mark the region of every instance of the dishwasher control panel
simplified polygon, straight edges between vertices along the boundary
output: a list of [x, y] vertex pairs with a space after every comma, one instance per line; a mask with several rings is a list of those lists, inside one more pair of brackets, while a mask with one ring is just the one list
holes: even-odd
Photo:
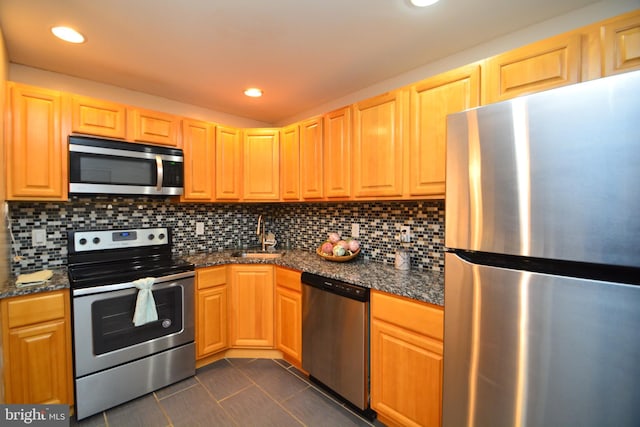
[[309, 273], [303, 272], [301, 278], [301, 282], [306, 285], [307, 285], [353, 299], [364, 302], [369, 301], [369, 288], [351, 284], [346, 282]]

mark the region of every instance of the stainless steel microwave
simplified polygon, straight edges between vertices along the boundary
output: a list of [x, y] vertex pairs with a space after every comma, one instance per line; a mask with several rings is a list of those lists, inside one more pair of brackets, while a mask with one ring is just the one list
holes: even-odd
[[173, 196], [183, 194], [183, 152], [179, 149], [72, 135], [69, 138], [69, 194], [115, 194]]

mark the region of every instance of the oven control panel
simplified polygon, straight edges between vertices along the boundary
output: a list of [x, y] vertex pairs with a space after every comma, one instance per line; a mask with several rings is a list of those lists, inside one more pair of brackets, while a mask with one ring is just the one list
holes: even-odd
[[73, 238], [75, 252], [129, 248], [159, 245], [169, 245], [169, 233], [165, 226], [160, 228], [152, 228], [117, 230], [87, 231], [75, 232]]

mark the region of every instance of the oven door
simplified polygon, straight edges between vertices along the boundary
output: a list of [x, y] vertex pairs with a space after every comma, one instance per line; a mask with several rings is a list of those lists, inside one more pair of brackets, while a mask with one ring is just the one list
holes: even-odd
[[133, 319], [138, 291], [131, 283], [103, 286], [74, 290], [73, 302], [74, 348], [76, 378], [157, 353], [187, 343], [194, 341], [194, 272], [187, 272], [156, 279], [152, 289], [159, 320], [136, 327], [133, 323]]

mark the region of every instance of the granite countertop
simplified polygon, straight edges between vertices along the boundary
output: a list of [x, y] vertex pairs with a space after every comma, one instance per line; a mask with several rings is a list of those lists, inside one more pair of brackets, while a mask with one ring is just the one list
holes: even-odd
[[281, 266], [340, 280], [353, 284], [402, 296], [437, 305], [444, 306], [444, 278], [442, 273], [438, 272], [413, 270], [405, 271], [396, 270], [393, 266], [367, 261], [360, 257], [348, 262], [333, 262], [325, 260], [314, 253], [300, 250], [288, 250], [282, 258], [267, 259], [231, 257], [233, 251], [228, 251], [190, 255], [184, 258], [195, 264], [197, 268], [229, 264], [269, 264]]
[[33, 294], [43, 292], [69, 288], [68, 274], [66, 269], [52, 269], [53, 275], [51, 279], [42, 284], [30, 286], [17, 287], [16, 284], [17, 277], [11, 277], [0, 284], [0, 299], [23, 295]]
[[[282, 258], [268, 259], [231, 257], [233, 250], [189, 255], [182, 257], [187, 261], [195, 264], [196, 268], [230, 264], [268, 264], [282, 266], [339, 280], [369, 288], [386, 292], [437, 305], [444, 306], [444, 285], [443, 274], [438, 272], [413, 270], [405, 271], [396, 270], [393, 266], [367, 261], [360, 257], [347, 262], [333, 262], [322, 259], [314, 253], [301, 250], [288, 250]], [[41, 285], [17, 287], [15, 276], [0, 284], [0, 299], [16, 296], [69, 288], [67, 269], [55, 269], [53, 276], [49, 281]]]

